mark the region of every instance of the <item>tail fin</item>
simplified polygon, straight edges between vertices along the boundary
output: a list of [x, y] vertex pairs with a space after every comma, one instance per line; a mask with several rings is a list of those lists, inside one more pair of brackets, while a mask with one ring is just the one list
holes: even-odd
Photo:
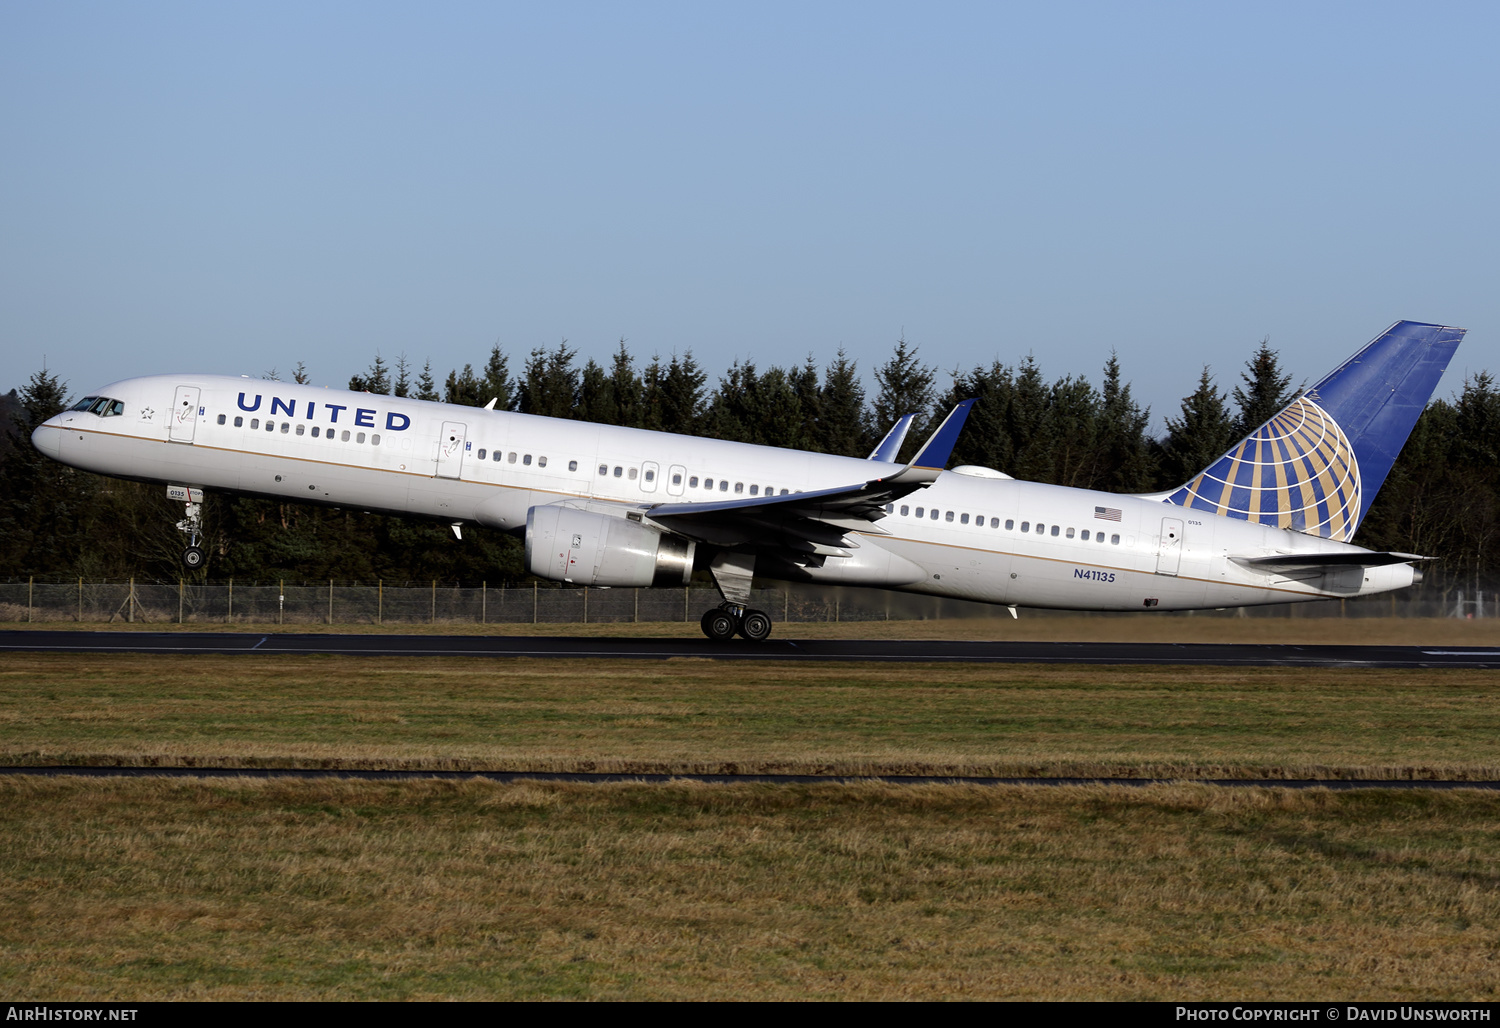
[[1166, 502], [1347, 542], [1359, 526], [1463, 336], [1463, 329], [1405, 321], [1397, 322], [1188, 483], [1166, 495]]

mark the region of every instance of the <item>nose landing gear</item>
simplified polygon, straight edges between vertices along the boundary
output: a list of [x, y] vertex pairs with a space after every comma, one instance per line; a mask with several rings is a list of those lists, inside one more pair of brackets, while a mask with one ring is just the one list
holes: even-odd
[[199, 545], [203, 535], [202, 520], [202, 505], [203, 495], [200, 489], [177, 486], [168, 486], [168, 496], [172, 499], [185, 501], [185, 518], [177, 523], [175, 527], [189, 537], [189, 544], [184, 550], [181, 557], [184, 567], [191, 571], [200, 569], [206, 561], [206, 551]]

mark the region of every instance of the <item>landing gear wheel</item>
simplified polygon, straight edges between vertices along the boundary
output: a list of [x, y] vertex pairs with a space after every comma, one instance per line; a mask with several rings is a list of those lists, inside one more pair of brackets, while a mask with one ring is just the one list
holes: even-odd
[[195, 546], [190, 546], [183, 551], [182, 557], [182, 561], [185, 567], [190, 570], [196, 570], [203, 566], [207, 556], [202, 548]]
[[725, 642], [733, 638], [737, 627], [736, 619], [728, 612], [718, 607], [705, 612], [701, 620], [701, 626], [704, 633], [709, 639], [715, 642]]
[[772, 626], [771, 620], [764, 612], [756, 610], [750, 610], [745, 612], [739, 627], [739, 634], [749, 641], [758, 642], [765, 640], [771, 634]]

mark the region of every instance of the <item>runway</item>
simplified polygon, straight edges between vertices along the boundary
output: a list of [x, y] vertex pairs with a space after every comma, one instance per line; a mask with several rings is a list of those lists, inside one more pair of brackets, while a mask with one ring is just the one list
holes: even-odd
[[772, 639], [759, 643], [714, 644], [702, 639], [484, 636], [346, 635], [325, 634], [42, 631], [0, 631], [0, 652], [65, 652], [70, 653], [339, 655], [377, 657], [514, 657], [664, 660], [673, 659], [1021, 663], [1116, 665], [1198, 665], [1327, 668], [1500, 668], [1500, 647], [1115, 643], [895, 640], [810, 640]]

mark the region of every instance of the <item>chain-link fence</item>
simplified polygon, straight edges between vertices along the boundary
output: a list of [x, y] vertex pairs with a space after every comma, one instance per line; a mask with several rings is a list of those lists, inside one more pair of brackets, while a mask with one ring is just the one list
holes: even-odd
[[[426, 587], [329, 583], [213, 584], [106, 581], [49, 582], [14, 580], [0, 583], [0, 622], [247, 624], [532, 624], [694, 621], [721, 599], [710, 585], [663, 589], [561, 587], [546, 583], [468, 587], [432, 583]], [[750, 603], [782, 622], [902, 620], [1006, 616], [1004, 607], [866, 589], [818, 589], [793, 586], [755, 590]], [[1500, 616], [1500, 590], [1469, 586], [1420, 587], [1372, 597], [1193, 612], [1197, 616], [1288, 618], [1437, 617], [1482, 618]], [[1074, 616], [1077, 612], [1036, 610], [1030, 616]]]

